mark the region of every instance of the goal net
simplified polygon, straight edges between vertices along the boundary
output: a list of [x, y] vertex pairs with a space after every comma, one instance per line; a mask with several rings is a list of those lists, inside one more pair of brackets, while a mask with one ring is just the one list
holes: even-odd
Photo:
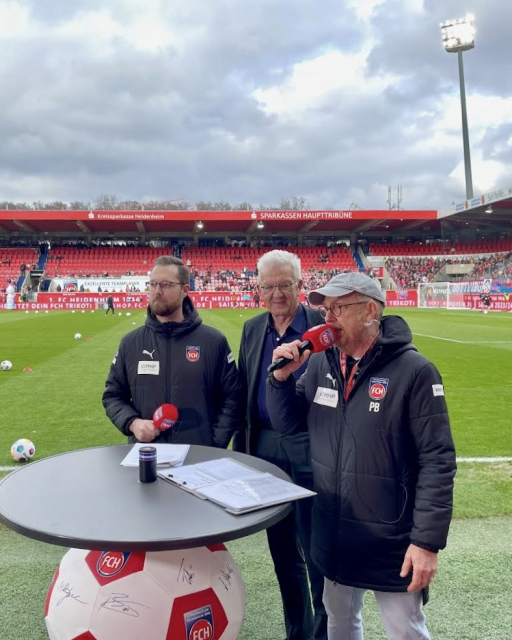
[[479, 305], [480, 295], [488, 286], [490, 290], [490, 281], [485, 280], [481, 281], [451, 283], [447, 282], [425, 283], [419, 284], [418, 289], [418, 307], [423, 308], [469, 309], [476, 309]]

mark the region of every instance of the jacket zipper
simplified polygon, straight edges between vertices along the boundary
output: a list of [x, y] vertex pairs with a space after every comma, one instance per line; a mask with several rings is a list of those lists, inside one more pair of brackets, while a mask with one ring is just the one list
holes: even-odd
[[[171, 340], [168, 336], [167, 338], [166, 369], [165, 367], [166, 377], [165, 387], [166, 389], [165, 402], [170, 403], [171, 401], [171, 372], [172, 370], [170, 365], [171, 361], [172, 338]], [[168, 442], [173, 439], [173, 433], [171, 433]]]
[[[339, 357], [334, 356], [339, 352], [333, 349], [328, 353], [327, 358], [328, 364], [338, 383], [340, 391], [341, 418], [340, 423], [340, 437], [337, 454], [336, 467], [337, 512], [337, 517], [338, 523], [340, 523], [341, 503], [341, 482], [340, 473], [342, 464], [340, 454], [342, 450], [343, 430], [343, 426], [346, 422], [346, 409], [350, 396], [346, 403], [344, 398], [345, 382], [341, 377], [341, 371], [339, 368]], [[364, 369], [356, 371], [352, 392], [359, 383], [359, 380], [362, 379], [361, 372], [366, 372], [369, 367], [380, 353], [382, 349], [378, 348], [369, 362], [365, 364]], [[334, 583], [335, 586], [339, 581], [338, 570], [339, 564], [338, 545], [336, 545], [336, 573]], [[338, 524], [338, 540], [341, 536], [341, 524]]]
[[[338, 385], [339, 391], [339, 398], [341, 414], [340, 421], [340, 430], [338, 447], [336, 459], [336, 481], [337, 503], [337, 512], [336, 517], [338, 524], [338, 540], [341, 536], [340, 514], [341, 512], [341, 482], [340, 477], [341, 457], [343, 434], [343, 426], [345, 419], [344, 383], [341, 377], [341, 372], [338, 365], [339, 360], [337, 349], [332, 349], [326, 354], [329, 367]], [[336, 552], [335, 573], [334, 586], [338, 583], [339, 579], [338, 572], [339, 561], [338, 552], [338, 545], [336, 545]]]

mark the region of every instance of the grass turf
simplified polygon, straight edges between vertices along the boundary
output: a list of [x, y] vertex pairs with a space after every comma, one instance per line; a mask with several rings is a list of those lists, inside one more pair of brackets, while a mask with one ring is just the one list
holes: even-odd
[[[98, 312], [0, 313], [0, 358], [13, 361], [13, 370], [0, 373], [0, 466], [16, 466], [9, 457], [10, 444], [21, 436], [35, 441], [37, 458], [77, 448], [124, 442], [123, 438], [105, 417], [101, 401], [104, 380], [121, 336], [145, 321], [143, 312], [111, 317]], [[427, 611], [433, 637], [444, 640], [507, 640], [512, 637], [510, 612], [512, 563], [509, 535], [512, 516], [512, 463], [492, 464], [460, 463], [456, 480], [455, 513], [448, 549], [440, 555], [441, 566]], [[482, 314], [475, 312], [405, 309], [399, 313], [410, 323], [418, 349], [436, 364], [443, 376], [458, 456], [512, 456], [512, 434], [509, 415], [512, 365], [512, 314]], [[29, 540], [0, 526], [1, 569], [0, 596], [0, 640], [42, 640], [46, 635], [42, 618], [46, 588], [64, 550]], [[228, 545], [243, 572], [248, 591], [248, 603], [241, 640], [274, 640], [284, 637], [281, 604], [263, 532]], [[246, 310], [205, 310], [200, 312], [205, 322], [225, 332], [236, 356], [243, 322], [257, 312]], [[371, 596], [367, 598], [365, 622], [368, 638], [384, 638]], [[80, 341], [73, 338], [77, 331], [84, 336]]]
[[[512, 573], [512, 549], [510, 543], [511, 517], [456, 520], [452, 524], [448, 547], [440, 556], [440, 569], [431, 589], [431, 599], [425, 610], [432, 637], [438, 640], [511, 640], [512, 612], [510, 608], [510, 577]], [[45, 597], [50, 581], [65, 549], [29, 540], [0, 526], [0, 539], [2, 543], [0, 562], [1, 586], [0, 639], [5, 640], [45, 640], [47, 636], [43, 618]], [[242, 571], [247, 591], [247, 603], [243, 627], [238, 640], [279, 640], [284, 637], [281, 605], [276, 581], [267, 549], [265, 533], [261, 532], [250, 537], [229, 543], [228, 548]], [[367, 593], [364, 614], [365, 636], [370, 640], [385, 640], [372, 593]]]

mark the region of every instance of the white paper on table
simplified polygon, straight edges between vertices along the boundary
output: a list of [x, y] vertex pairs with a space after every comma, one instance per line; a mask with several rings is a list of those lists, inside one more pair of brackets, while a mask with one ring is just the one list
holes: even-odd
[[164, 466], [180, 467], [183, 463], [190, 448], [190, 445], [184, 444], [150, 443], [136, 443], [126, 456], [120, 463], [123, 466], [135, 467], [139, 465], [139, 450], [141, 447], [152, 446], [156, 448], [157, 452], [157, 466]]
[[254, 469], [248, 466], [228, 458], [224, 458], [183, 466], [177, 469], [159, 471], [158, 475], [180, 486], [184, 486], [188, 491], [215, 484], [228, 479], [238, 479], [253, 478], [261, 476], [261, 472]]
[[198, 490], [199, 495], [225, 507], [228, 511], [235, 513], [254, 510], [316, 495], [311, 491], [267, 473], [260, 473], [258, 477], [239, 479], [232, 478]]

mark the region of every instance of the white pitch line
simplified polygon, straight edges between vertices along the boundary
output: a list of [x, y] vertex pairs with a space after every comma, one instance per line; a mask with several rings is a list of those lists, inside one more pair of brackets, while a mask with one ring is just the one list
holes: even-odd
[[462, 344], [474, 344], [478, 345], [483, 344], [512, 344], [512, 341], [508, 340], [504, 341], [486, 341], [482, 340], [474, 341], [466, 341], [454, 339], [446, 338], [427, 334], [415, 333], [414, 331], [413, 335], [444, 341], [447, 341]]
[[[512, 457], [466, 457], [468, 458], [460, 457], [462, 458], [457, 458], [457, 462], [480, 463], [512, 462]], [[10, 471], [14, 471], [21, 467], [4, 466], [0, 466], [0, 472]]]
[[412, 334], [420, 337], [424, 337], [439, 340], [457, 343], [464, 344], [466, 342], [459, 340], [441, 337], [432, 335], [418, 333], [414, 333]]
[[512, 462], [512, 457], [466, 457], [468, 458], [460, 457], [462, 458], [457, 458], [457, 462], [468, 463], [481, 463], [508, 462]]
[[506, 341], [467, 341], [466, 344], [512, 344], [512, 341], [508, 340]]

